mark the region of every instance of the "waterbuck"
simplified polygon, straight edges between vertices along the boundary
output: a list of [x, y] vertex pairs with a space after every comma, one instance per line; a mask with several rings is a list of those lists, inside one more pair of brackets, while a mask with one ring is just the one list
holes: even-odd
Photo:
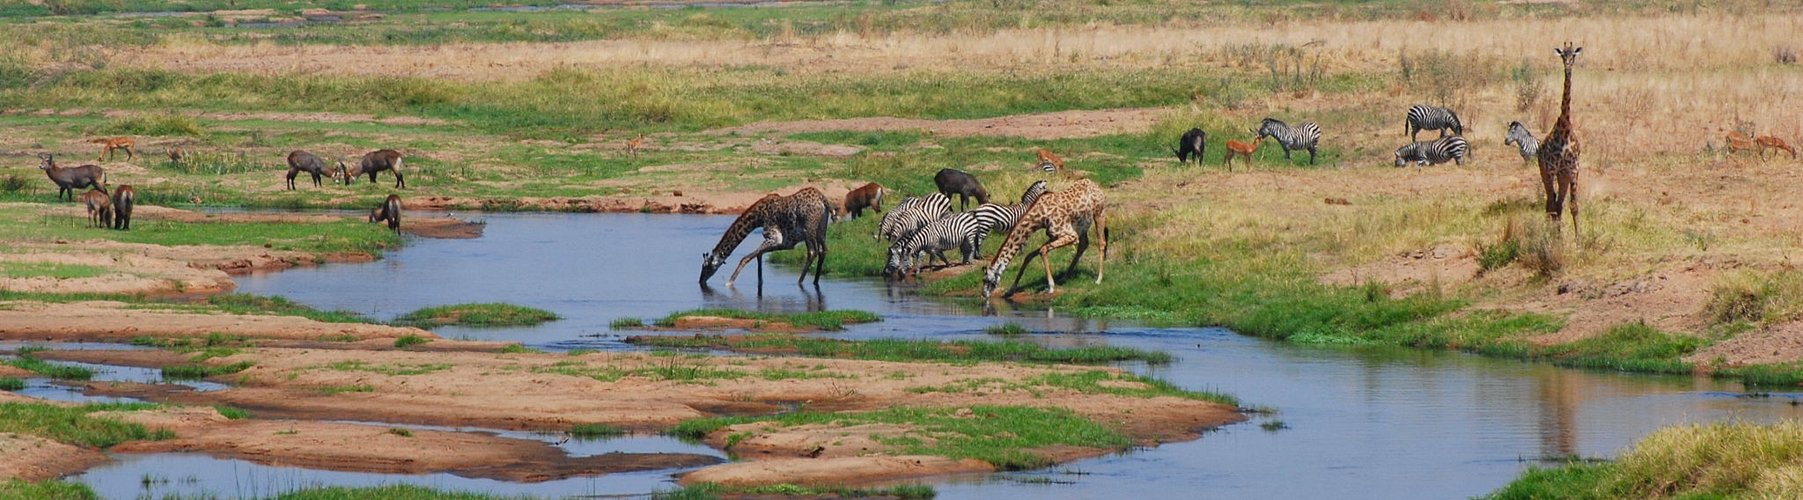
[[371, 211], [367, 222], [373, 223], [385, 221], [390, 229], [394, 231], [397, 235], [400, 234], [399, 230], [402, 208], [401, 199], [396, 195], [391, 194], [377, 207]]
[[338, 169], [342, 176], [345, 184], [349, 186], [356, 177], [367, 174], [371, 183], [375, 183], [378, 171], [392, 171], [396, 178], [395, 187], [402, 189], [406, 187], [401, 169], [403, 161], [402, 154], [392, 149], [383, 149], [368, 153], [362, 156], [356, 168], [351, 170], [344, 161], [338, 161]]
[[83, 203], [86, 207], [90, 227], [106, 228], [111, 226], [113, 220], [111, 204], [109, 194], [103, 189], [95, 187], [81, 196]]
[[948, 197], [955, 194], [960, 196], [960, 211], [965, 210], [969, 199], [973, 197], [977, 199], [979, 204], [988, 203], [987, 192], [976, 178], [970, 174], [956, 169], [946, 168], [939, 171], [934, 179], [939, 192], [944, 194]]
[[57, 199], [63, 199], [65, 193], [72, 202], [74, 198], [73, 189], [88, 187], [105, 187], [105, 173], [103, 168], [95, 165], [86, 165], [69, 168], [57, 167], [52, 154], [39, 152], [38, 157], [42, 160], [39, 168], [45, 171], [47, 175], [59, 188]]
[[113, 228], [117, 230], [129, 230], [131, 217], [135, 201], [135, 191], [130, 184], [119, 186], [112, 195], [113, 215]]
[[300, 172], [308, 172], [311, 176], [315, 186], [320, 188], [322, 175], [326, 175], [328, 169], [326, 163], [319, 157], [303, 150], [295, 150], [288, 154], [286, 160], [289, 168], [286, 174], [287, 190], [295, 190], [295, 179]]

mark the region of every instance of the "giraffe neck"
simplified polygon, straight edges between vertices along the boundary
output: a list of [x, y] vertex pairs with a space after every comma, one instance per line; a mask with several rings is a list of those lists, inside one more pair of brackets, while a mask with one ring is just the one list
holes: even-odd
[[1006, 269], [1015, 255], [1019, 252], [1033, 232], [1040, 227], [1034, 221], [1032, 208], [1038, 204], [1034, 203], [1015, 220], [1015, 225], [995, 254], [989, 268], [998, 272]]
[[760, 202], [750, 207], [738, 218], [729, 227], [711, 253], [716, 256], [723, 258], [731, 253], [753, 230], [763, 226], [765, 222], [764, 212], [767, 208], [768, 204]]
[[1564, 71], [1563, 92], [1561, 104], [1561, 113], [1555, 127], [1557, 129], [1564, 130], [1569, 128], [1570, 118], [1570, 109], [1572, 94], [1572, 75], [1573, 71], [1571, 63], [1566, 63], [1564, 67]]

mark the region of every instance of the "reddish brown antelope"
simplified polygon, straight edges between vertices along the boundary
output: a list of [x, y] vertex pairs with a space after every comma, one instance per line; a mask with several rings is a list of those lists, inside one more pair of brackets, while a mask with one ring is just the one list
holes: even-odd
[[113, 228], [117, 230], [129, 230], [131, 217], [135, 203], [135, 190], [130, 184], [119, 186], [112, 195], [113, 215]]
[[58, 167], [55, 163], [53, 155], [41, 152], [38, 156], [41, 161], [39, 168], [45, 171], [50, 180], [58, 186], [58, 199], [63, 199], [66, 192], [69, 200], [74, 200], [73, 189], [88, 187], [105, 187], [105, 172], [103, 168], [95, 165], [86, 165], [68, 168]]
[[372, 210], [367, 221], [371, 223], [380, 222], [386, 222], [388, 227], [398, 235], [399, 231], [402, 207], [401, 199], [396, 195], [390, 194], [385, 201]]
[[1266, 136], [1261, 135], [1250, 142], [1245, 142], [1237, 140], [1228, 140], [1226, 144], [1227, 152], [1224, 162], [1227, 170], [1231, 172], [1231, 162], [1237, 156], [1243, 156], [1246, 164], [1250, 165], [1252, 161], [1252, 155]]
[[626, 141], [626, 148], [628, 152], [632, 157], [636, 158], [643, 146], [645, 141], [645, 136], [641, 133], [632, 139]]
[[1757, 143], [1760, 157], [1763, 159], [1767, 149], [1781, 150], [1787, 152], [1793, 160], [1798, 158], [1796, 151], [1783, 140], [1773, 136], [1762, 135], [1756, 138], [1755, 142]]
[[92, 139], [87, 142], [101, 145], [102, 150], [96, 161], [100, 161], [104, 159], [110, 159], [115, 151], [121, 149], [125, 150], [128, 154], [128, 161], [135, 159], [135, 152], [133, 149], [135, 145], [135, 141], [129, 137], [113, 137], [109, 138], [102, 138]]
[[402, 189], [406, 187], [403, 175], [401, 171], [403, 160], [402, 154], [392, 149], [383, 149], [364, 154], [354, 169], [348, 167], [344, 161], [338, 161], [338, 169], [346, 185], [351, 184], [357, 176], [368, 175], [371, 184], [376, 182], [377, 173], [383, 171], [392, 171], [396, 179], [395, 188]]
[[82, 201], [86, 208], [90, 226], [104, 228], [110, 227], [112, 223], [112, 209], [109, 194], [104, 190], [97, 187], [81, 195]]
[[868, 207], [879, 213], [883, 212], [882, 201], [886, 194], [886, 190], [880, 185], [876, 183], [869, 183], [847, 193], [844, 203], [844, 209], [849, 216], [854, 219], [860, 217], [863, 210]]

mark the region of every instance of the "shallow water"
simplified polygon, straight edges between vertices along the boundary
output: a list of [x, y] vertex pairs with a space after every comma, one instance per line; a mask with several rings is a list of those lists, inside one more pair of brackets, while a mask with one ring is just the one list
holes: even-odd
[[[816, 290], [794, 286], [795, 273], [766, 264], [762, 295], [750, 266], [736, 290], [721, 287], [728, 269], [715, 276], [711, 293], [695, 285], [701, 253], [711, 248], [732, 217], [622, 214], [489, 214], [485, 237], [472, 240], [410, 239], [407, 246], [377, 262], [326, 266], [244, 277], [238, 281], [242, 292], [285, 296], [320, 308], [347, 309], [385, 319], [425, 306], [499, 300], [548, 309], [567, 319], [535, 327], [498, 329], [445, 328], [437, 331], [448, 337], [518, 341], [547, 348], [627, 348], [607, 326], [618, 317], [657, 318], [673, 311], [705, 306], [787, 311], [832, 308], [864, 309], [884, 315], [881, 323], [854, 326], [840, 337], [979, 338], [984, 327], [1008, 321], [1045, 333], [1020, 337], [1054, 346], [1117, 345], [1169, 351], [1180, 359], [1167, 366], [1126, 365], [1129, 369], [1167, 379], [1183, 387], [1232, 393], [1248, 405], [1273, 407], [1278, 413], [1219, 430], [1196, 440], [1068, 464], [1048, 470], [938, 480], [941, 498], [1094, 498], [1103, 496], [1277, 498], [1462, 498], [1491, 491], [1545, 457], [1610, 457], [1649, 431], [1675, 423], [1734, 419], [1768, 421], [1799, 416], [1798, 393], [1783, 393], [1764, 398], [1741, 397], [1738, 384], [1691, 378], [1603, 373], [1421, 350], [1317, 348], [1270, 342], [1211, 328], [1146, 328], [1124, 323], [1067, 318], [1041, 310], [1014, 310], [1005, 318], [980, 317], [974, 305], [923, 299], [877, 280], [831, 277]], [[642, 494], [662, 487], [665, 473], [583, 479], [583, 488]], [[249, 484], [268, 484], [292, 477], [335, 484], [368, 484], [363, 476], [287, 471], [291, 476], [250, 477]], [[472, 488], [483, 491], [566, 495], [568, 484]], [[82, 480], [110, 488], [137, 488], [138, 476], [89, 473]], [[171, 461], [159, 473], [180, 478], [191, 467], [239, 468], [239, 463]], [[1280, 419], [1289, 428], [1267, 432], [1257, 424]], [[452, 482], [434, 484], [458, 489], [484, 483]]]

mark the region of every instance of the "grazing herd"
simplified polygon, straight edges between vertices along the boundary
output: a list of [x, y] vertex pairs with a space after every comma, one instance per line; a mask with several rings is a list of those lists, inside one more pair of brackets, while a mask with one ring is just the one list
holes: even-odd
[[[73, 167], [58, 166], [52, 153], [39, 153], [40, 168], [58, 189], [57, 199], [75, 201], [78, 197], [74, 190], [85, 188], [90, 190], [79, 195], [79, 201], [87, 210], [90, 226], [129, 231], [136, 190], [130, 185], [122, 185], [109, 194], [105, 169], [101, 166], [90, 164]], [[307, 151], [295, 150], [287, 155], [286, 189], [292, 190], [296, 188], [295, 179], [304, 171], [311, 176], [315, 187], [321, 187], [323, 176], [331, 176], [349, 186], [358, 176], [366, 175], [375, 184], [378, 172], [389, 171], [395, 178], [395, 188], [402, 189], [406, 187], [402, 170], [403, 154], [391, 149], [382, 149], [363, 155], [354, 168], [339, 160], [336, 170], [329, 168], [323, 159]], [[402, 205], [399, 196], [389, 195], [383, 202], [373, 209], [368, 219], [370, 223], [385, 222], [390, 229], [399, 234]], [[96, 138], [87, 142], [102, 145], [102, 151], [97, 161], [107, 159], [117, 150], [124, 150], [128, 155], [128, 161], [135, 158], [135, 141], [129, 137]], [[170, 148], [166, 153], [171, 162], [181, 162], [186, 156], [181, 148]]]

